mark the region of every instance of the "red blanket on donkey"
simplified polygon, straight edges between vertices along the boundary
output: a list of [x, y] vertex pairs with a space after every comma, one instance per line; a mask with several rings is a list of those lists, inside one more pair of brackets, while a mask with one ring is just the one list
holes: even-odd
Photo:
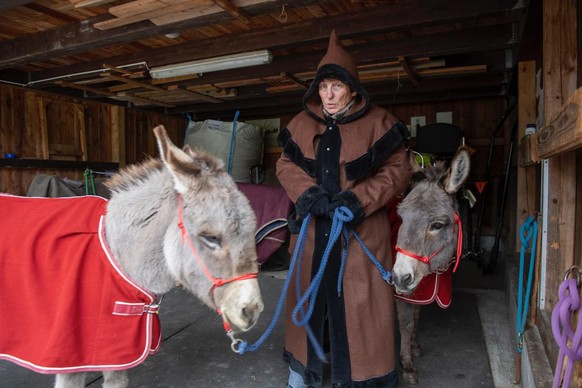
[[[449, 267], [443, 272], [432, 273], [423, 278], [412, 294], [408, 295], [400, 295], [396, 293], [393, 295], [397, 298], [413, 304], [425, 305], [436, 301], [441, 308], [448, 308], [452, 300], [452, 269], [449, 263]], [[387, 205], [388, 215], [391, 226], [391, 246], [393, 258], [396, 258], [396, 242], [399, 228], [402, 222], [396, 211], [397, 207], [401, 200], [400, 198], [396, 198]]]
[[41, 373], [54, 373], [84, 371], [126, 369], [143, 362], [148, 355], [159, 348], [161, 333], [155, 296], [142, 289], [120, 271], [106, 244], [103, 224], [107, 201], [101, 197], [35, 198], [0, 195], [0, 294], [2, 298], [2, 312], [0, 316], [0, 357]]

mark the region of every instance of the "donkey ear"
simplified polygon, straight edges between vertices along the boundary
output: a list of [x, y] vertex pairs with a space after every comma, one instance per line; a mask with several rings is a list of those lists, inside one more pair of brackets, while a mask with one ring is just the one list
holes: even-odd
[[186, 194], [189, 180], [188, 177], [195, 176], [200, 174], [200, 168], [197, 168], [193, 162], [193, 158], [172, 143], [168, 136], [164, 126], [160, 125], [153, 129], [155, 135], [157, 140], [161, 160], [166, 166], [174, 179], [175, 188], [179, 193]]
[[452, 194], [457, 192], [468, 177], [470, 170], [470, 151], [465, 147], [461, 147], [457, 152], [452, 160], [448, 171], [443, 182], [444, 189], [447, 193]]

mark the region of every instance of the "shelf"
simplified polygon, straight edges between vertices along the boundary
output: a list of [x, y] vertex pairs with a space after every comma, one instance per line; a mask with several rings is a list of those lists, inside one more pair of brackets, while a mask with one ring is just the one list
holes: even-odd
[[59, 169], [75, 169], [84, 170], [88, 168], [95, 170], [115, 170], [119, 169], [119, 163], [98, 162], [82, 161], [51, 160], [40, 159], [2, 158], [4, 159], [0, 159], [0, 168], [8, 167], [17, 168], [36, 168]]

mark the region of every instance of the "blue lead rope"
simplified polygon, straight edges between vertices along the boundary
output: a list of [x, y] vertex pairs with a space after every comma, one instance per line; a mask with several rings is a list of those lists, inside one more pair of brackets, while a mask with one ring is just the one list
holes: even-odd
[[[293, 310], [292, 315], [293, 322], [296, 326], [305, 327], [309, 339], [317, 356], [323, 362], [327, 362], [323, 347], [318, 341], [309, 324], [315, 304], [318, 289], [324, 274], [331, 250], [342, 232], [344, 236], [344, 243], [342, 251], [340, 270], [338, 276], [338, 296], [341, 295], [341, 287], [347, 256], [349, 237], [350, 232], [359, 243], [372, 262], [376, 266], [384, 280], [392, 285], [392, 275], [390, 271], [385, 270], [381, 264], [354, 231], [347, 228], [343, 225], [353, 219], [353, 213], [346, 207], [339, 207], [334, 212], [330, 234], [319, 268], [310, 285], [304, 294], [300, 294], [300, 284], [301, 260], [303, 255], [308, 227], [311, 217], [309, 213], [305, 218], [302, 224], [293, 256], [291, 260], [289, 270], [272, 320], [265, 332], [254, 344], [248, 345], [246, 341], [240, 340], [239, 347], [235, 351], [242, 355], [248, 351], [254, 351], [258, 349], [272, 332], [280, 316], [294, 271], [296, 271], [296, 286], [298, 303]], [[309, 302], [306, 312], [303, 305]]]
[[290, 263], [289, 271], [283, 286], [272, 321], [261, 337], [252, 345], [248, 345], [246, 341], [241, 341], [238, 348], [236, 351], [241, 355], [248, 351], [254, 351], [259, 348], [272, 332], [278, 320], [284, 305], [286, 294], [287, 294], [292, 274], [298, 260], [298, 256], [303, 253], [306, 238], [305, 238], [311, 216], [309, 213], [305, 218], [302, 224], [298, 238], [296, 247]]
[[[523, 341], [523, 337], [528, 310], [535, 259], [538, 230], [538, 222], [530, 215], [520, 228], [520, 238], [521, 242], [520, 257], [520, 263], [518, 285], [518, 299], [517, 322], [517, 351], [522, 354]], [[523, 285], [525, 253], [529, 248], [531, 251], [525, 300], [523, 297]], [[533, 240], [530, 246], [529, 240]]]

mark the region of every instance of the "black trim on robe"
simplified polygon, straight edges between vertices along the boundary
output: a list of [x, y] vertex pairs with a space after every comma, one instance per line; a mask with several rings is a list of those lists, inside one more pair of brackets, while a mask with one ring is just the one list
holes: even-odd
[[288, 128], [281, 129], [277, 139], [279, 144], [283, 149], [284, 154], [293, 162], [298, 166], [310, 176], [314, 178], [316, 174], [315, 167], [315, 160], [307, 158], [303, 155], [303, 153], [297, 144], [293, 140], [289, 131]]
[[368, 152], [357, 159], [346, 163], [345, 169], [348, 180], [362, 180], [373, 174], [385, 161], [389, 156], [401, 146], [406, 139], [410, 138], [410, 134], [406, 126], [402, 123], [398, 122], [383, 136], [372, 146]]

